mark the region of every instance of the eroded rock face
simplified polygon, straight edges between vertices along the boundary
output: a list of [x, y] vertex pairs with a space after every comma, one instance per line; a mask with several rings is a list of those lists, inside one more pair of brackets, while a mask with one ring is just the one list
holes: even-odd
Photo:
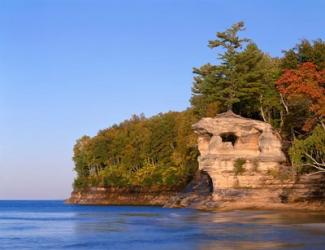
[[170, 198], [176, 196], [177, 192], [172, 190], [164, 190], [156, 188], [150, 188], [132, 187], [128, 188], [100, 187], [94, 187], [83, 190], [73, 191], [70, 198], [64, 201], [69, 204], [97, 205], [141, 205], [162, 206], [167, 203]]
[[[214, 189], [213, 194], [216, 199], [220, 194], [221, 190], [226, 189], [239, 187], [248, 188], [255, 188], [264, 185], [262, 176], [263, 177], [267, 171], [277, 170], [286, 159], [281, 149], [281, 141], [279, 136], [272, 128], [270, 124], [260, 121], [244, 118], [229, 111], [218, 115], [214, 118], [203, 118], [197, 123], [193, 125], [193, 129], [198, 135], [198, 147], [200, 152], [199, 163], [199, 169], [208, 173], [212, 180]], [[241, 175], [236, 174], [234, 166], [237, 161], [241, 161], [242, 169], [247, 174]]]

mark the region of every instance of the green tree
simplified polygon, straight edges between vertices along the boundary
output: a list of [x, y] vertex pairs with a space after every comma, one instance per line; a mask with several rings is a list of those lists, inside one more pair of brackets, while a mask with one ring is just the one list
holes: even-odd
[[191, 103], [199, 117], [210, 115], [213, 109], [216, 113], [223, 112], [230, 109], [244, 116], [261, 119], [270, 122], [280, 118], [281, 105], [279, 105], [279, 95], [276, 90], [274, 82], [278, 74], [278, 62], [260, 51], [257, 46], [248, 39], [239, 37], [237, 33], [244, 29], [244, 23], [240, 22], [223, 32], [218, 32], [216, 40], [209, 41], [209, 48], [216, 48], [221, 47], [223, 52], [218, 54], [218, 58], [220, 62], [218, 65], [206, 64], [199, 68], [194, 68], [193, 72], [195, 74], [192, 94]]
[[297, 169], [297, 172], [302, 173], [312, 171], [325, 172], [325, 130], [320, 124], [313, 130], [312, 134], [305, 139], [295, 139], [292, 146], [289, 151], [289, 152], [293, 166]]
[[[231, 26], [230, 28], [223, 32], [216, 32], [217, 39], [209, 41], [209, 47], [213, 49], [215, 48], [222, 47], [226, 51], [223, 53], [219, 53], [218, 58], [221, 62], [221, 64], [217, 66], [213, 66], [209, 64], [203, 66], [199, 69], [195, 69], [193, 70], [199, 77], [193, 80], [199, 80], [194, 82], [193, 91], [194, 96], [206, 93], [213, 94], [215, 101], [218, 101], [223, 104], [228, 109], [232, 109], [233, 105], [239, 102], [241, 94], [238, 90], [238, 73], [236, 69], [236, 63], [238, 55], [243, 45], [243, 43], [248, 42], [248, 39], [242, 39], [236, 34], [244, 29], [244, 24], [242, 21]], [[191, 103], [195, 103], [195, 101]]]
[[77, 140], [77, 141], [73, 149], [74, 155], [73, 154], [73, 159], [75, 163], [75, 167], [74, 169], [79, 177], [85, 178], [89, 176], [89, 170], [87, 152], [87, 146], [88, 146], [91, 139], [89, 136], [84, 136]]
[[319, 70], [325, 69], [325, 41], [319, 39], [311, 42], [305, 39], [304, 39], [293, 48], [286, 51], [284, 51], [284, 55], [281, 61], [281, 65], [282, 69], [295, 69], [301, 64], [308, 62], [313, 62], [317, 66]]
[[133, 115], [130, 119], [106, 129], [99, 131], [97, 135], [93, 137], [85, 136], [79, 139], [74, 147], [74, 154], [75, 168], [77, 175], [74, 185], [76, 189], [81, 188], [86, 188], [92, 186], [114, 186], [118, 187], [131, 186], [160, 186], [168, 189], [179, 188], [185, 185], [191, 178], [197, 168], [196, 139], [195, 135], [192, 131], [191, 126], [195, 119], [192, 110], [181, 112], [170, 112], [163, 114], [159, 114], [150, 118], [146, 118], [142, 115], [138, 116]]

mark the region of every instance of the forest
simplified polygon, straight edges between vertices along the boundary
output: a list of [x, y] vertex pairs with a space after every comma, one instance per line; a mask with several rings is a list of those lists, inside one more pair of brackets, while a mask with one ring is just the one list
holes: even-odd
[[283, 143], [283, 151], [287, 154], [288, 164], [296, 175], [319, 172], [325, 172], [325, 42], [320, 39], [312, 41], [302, 40], [294, 47], [284, 51], [280, 58], [271, 56], [264, 52], [250, 39], [241, 36], [241, 32], [245, 30], [245, 23], [239, 22], [222, 32], [218, 32], [213, 40], [208, 41], [208, 45], [216, 56], [217, 64], [209, 63], [193, 69], [193, 80], [191, 105], [186, 111], [161, 113], [148, 118], [143, 115], [134, 115], [128, 120], [99, 131], [95, 137], [84, 136], [78, 139], [74, 147], [73, 158], [77, 175], [74, 182], [74, 189], [81, 189], [91, 187], [154, 187], [164, 189], [180, 190], [188, 184], [198, 169], [197, 159], [198, 155], [196, 136], [190, 126], [203, 117], [212, 117], [219, 113], [230, 110], [244, 117], [261, 120], [270, 123], [281, 136]]

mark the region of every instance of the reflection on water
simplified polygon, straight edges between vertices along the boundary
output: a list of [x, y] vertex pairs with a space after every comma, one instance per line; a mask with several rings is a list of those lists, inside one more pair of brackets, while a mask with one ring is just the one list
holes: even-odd
[[65, 205], [60, 201], [42, 201], [26, 202], [0, 201], [0, 249], [7, 249], [133, 249], [173, 249], [177, 250], [188, 249], [210, 250], [217, 249], [325, 249], [325, 214], [320, 213], [300, 212], [242, 211], [210, 213], [188, 209], [165, 209], [157, 207], [127, 207], [73, 206]]
[[285, 243], [270, 241], [257, 242], [245, 241], [240, 241], [236, 242], [230, 241], [218, 241], [218, 244], [204, 245], [198, 248], [204, 250], [224, 249], [233, 250], [233, 249], [248, 250], [270, 249], [303, 249], [304, 245], [305, 244], [299, 243]]

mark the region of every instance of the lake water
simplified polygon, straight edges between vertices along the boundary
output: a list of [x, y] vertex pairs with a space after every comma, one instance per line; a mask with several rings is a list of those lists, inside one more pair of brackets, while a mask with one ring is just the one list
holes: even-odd
[[115, 206], [80, 206], [64, 205], [62, 201], [0, 201], [0, 249], [94, 249], [98, 250], [105, 249], [127, 249], [156, 250], [154, 249], [183, 250], [199, 249], [203, 250], [218, 249], [305, 249], [312, 250], [316, 249], [325, 250], [325, 214], [300, 212], [243, 211], [223, 212], [210, 213], [188, 209], [170, 209], [155, 207]]

